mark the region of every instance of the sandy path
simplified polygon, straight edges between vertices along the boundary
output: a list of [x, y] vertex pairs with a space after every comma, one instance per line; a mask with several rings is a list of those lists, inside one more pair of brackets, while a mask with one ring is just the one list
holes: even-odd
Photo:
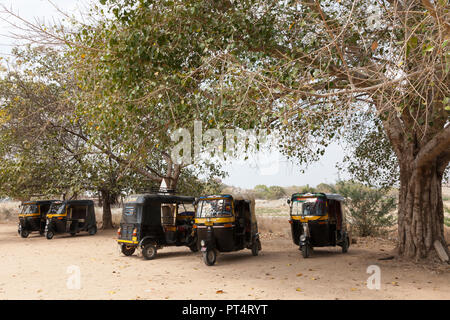
[[[288, 238], [266, 239], [262, 241], [263, 250], [258, 257], [253, 257], [249, 250], [220, 255], [214, 268], [203, 265], [200, 254], [191, 252], [186, 248], [167, 247], [159, 251], [156, 259], [148, 262], [137, 256], [127, 257], [120, 255], [115, 239], [115, 232], [99, 232], [96, 236], [81, 235], [74, 238], [67, 236], [57, 236], [51, 241], [34, 234], [24, 240], [17, 235], [15, 224], [0, 224], [0, 299], [337, 299], [450, 299], [450, 268], [446, 266], [432, 268], [395, 261], [378, 261], [379, 257], [386, 256], [393, 246], [384, 244], [373, 247], [360, 244], [352, 246], [347, 254], [343, 255], [338, 248], [328, 248], [318, 249], [310, 260], [301, 258], [299, 251]], [[368, 275], [365, 270], [371, 263], [381, 267], [381, 290], [370, 290], [365, 286]], [[66, 284], [68, 277], [67, 268], [72, 265], [80, 266], [81, 275], [81, 290], [68, 290]]]

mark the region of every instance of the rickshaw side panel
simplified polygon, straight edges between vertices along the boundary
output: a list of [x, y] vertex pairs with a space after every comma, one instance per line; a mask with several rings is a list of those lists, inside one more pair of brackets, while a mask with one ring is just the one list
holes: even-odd
[[139, 235], [138, 234], [138, 239], [141, 240], [146, 237], [148, 237], [160, 245], [165, 244], [166, 240], [163, 227], [161, 221], [161, 201], [151, 201], [154, 199], [146, 199], [142, 208], [142, 216], [140, 217], [141, 225], [141, 231]]

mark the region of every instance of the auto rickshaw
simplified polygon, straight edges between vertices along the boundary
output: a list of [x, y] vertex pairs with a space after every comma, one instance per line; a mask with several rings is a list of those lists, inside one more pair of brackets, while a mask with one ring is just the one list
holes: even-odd
[[195, 197], [183, 196], [168, 194], [142, 194], [128, 197], [124, 203], [120, 227], [118, 230], [118, 243], [123, 254], [130, 257], [136, 250], [140, 250], [145, 259], [150, 260], [155, 258], [158, 250], [166, 246], [188, 246], [192, 252], [198, 251], [197, 238], [195, 230], [193, 229], [195, 209], [194, 205]]
[[197, 200], [197, 208], [194, 228], [197, 229], [198, 240], [200, 243], [204, 263], [209, 266], [215, 265], [217, 252], [229, 252], [241, 250], [246, 248], [251, 250], [253, 255], [257, 256], [261, 248], [255, 212], [255, 199], [249, 196], [240, 194], [227, 194], [225, 195], [213, 195], [201, 197]]
[[18, 234], [23, 238], [27, 238], [32, 231], [38, 231], [42, 235], [44, 234], [46, 222], [46, 215], [50, 208], [50, 205], [56, 200], [43, 200], [41, 201], [28, 201], [21, 204], [22, 209], [19, 215]]
[[287, 201], [290, 207], [290, 220], [293, 242], [298, 245], [304, 258], [308, 258], [314, 247], [337, 246], [341, 246], [343, 254], [347, 252], [350, 244], [349, 236], [346, 230], [345, 219], [342, 204], [346, 198], [337, 194], [313, 193], [295, 193]]
[[50, 240], [58, 233], [69, 233], [73, 236], [82, 231], [86, 231], [91, 235], [96, 234], [97, 230], [96, 220], [94, 206], [94, 202], [91, 200], [70, 200], [68, 201], [57, 201], [52, 203], [49, 212], [47, 213], [47, 217], [45, 231], [46, 238]]

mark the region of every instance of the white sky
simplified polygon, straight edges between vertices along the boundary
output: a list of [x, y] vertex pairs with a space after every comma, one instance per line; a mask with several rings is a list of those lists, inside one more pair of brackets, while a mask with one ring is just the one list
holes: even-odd
[[[224, 180], [224, 183], [244, 188], [251, 188], [258, 184], [287, 186], [296, 185], [306, 185], [315, 186], [320, 183], [334, 183], [338, 178], [338, 172], [336, 168], [336, 164], [343, 159], [343, 150], [340, 145], [334, 144], [329, 147], [322, 160], [309, 166], [305, 174], [300, 174], [300, 168], [292, 162], [285, 159], [274, 152], [267, 154], [267, 158], [278, 161], [278, 165], [270, 166], [260, 169], [256, 168], [254, 163], [243, 163], [237, 160], [225, 168], [229, 172], [229, 176]], [[58, 19], [58, 11], [46, 0], [0, 0], [0, 4], [4, 5], [12, 9], [22, 17], [30, 21], [34, 21], [36, 19], [50, 21], [54, 18]], [[7, 35], [14, 31], [7, 22], [0, 20], [0, 56], [6, 58], [10, 52], [11, 48], [18, 43], [13, 39]], [[64, 11], [75, 15], [86, 6], [87, 0], [53, 0], [54, 4]], [[266, 154], [256, 155], [260, 160], [266, 158]], [[0, 13], [0, 17], [4, 19], [8, 17], [4, 13]]]

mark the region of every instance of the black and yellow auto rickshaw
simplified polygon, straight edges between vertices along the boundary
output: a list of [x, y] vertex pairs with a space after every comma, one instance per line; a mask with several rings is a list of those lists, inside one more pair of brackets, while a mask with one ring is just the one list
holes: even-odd
[[94, 206], [94, 202], [91, 200], [71, 200], [67, 201], [61, 201], [53, 202], [47, 215], [45, 230], [46, 239], [52, 239], [56, 233], [68, 233], [73, 236], [82, 231], [86, 231], [91, 235], [96, 234], [97, 230], [96, 220]]
[[255, 212], [255, 200], [250, 196], [238, 194], [228, 195], [215, 195], [200, 197], [197, 201], [197, 209], [195, 217], [195, 225], [204, 261], [206, 265], [211, 266], [215, 264], [216, 260], [217, 252], [229, 252], [241, 250], [246, 248], [251, 250], [255, 257], [261, 249], [261, 243], [259, 237], [258, 229]]
[[349, 237], [346, 228], [342, 204], [345, 199], [343, 196], [336, 194], [314, 193], [295, 193], [288, 201], [290, 208], [290, 221], [293, 241], [297, 246], [298, 244], [304, 258], [309, 257], [314, 247], [337, 246], [341, 246], [343, 254], [347, 252], [350, 244]]
[[21, 237], [26, 238], [30, 233], [34, 231], [38, 231], [42, 235], [44, 234], [46, 222], [46, 215], [49, 210], [51, 205], [56, 200], [42, 200], [40, 201], [27, 201], [22, 203], [21, 206], [22, 208], [19, 217], [18, 232]]
[[157, 251], [165, 246], [188, 246], [192, 252], [198, 251], [196, 232], [193, 228], [195, 210], [193, 204], [196, 198], [187, 196], [182, 196], [170, 194], [142, 194], [128, 197], [124, 203], [120, 227], [118, 230], [118, 242], [124, 255], [129, 256], [133, 254], [136, 250], [140, 250], [144, 258], [148, 260], [155, 258]]

